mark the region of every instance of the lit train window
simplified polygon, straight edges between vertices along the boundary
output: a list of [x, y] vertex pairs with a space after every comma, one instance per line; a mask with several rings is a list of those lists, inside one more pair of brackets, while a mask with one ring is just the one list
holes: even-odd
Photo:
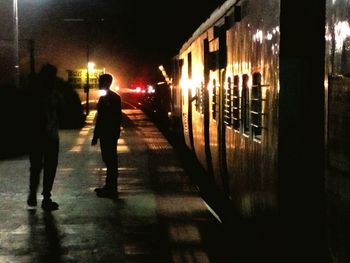
[[252, 135], [254, 139], [261, 140], [262, 124], [262, 91], [261, 78], [261, 74], [259, 73], [254, 73], [253, 76], [253, 82], [251, 96], [251, 121]]
[[201, 84], [199, 98], [199, 104], [200, 108], [199, 109], [200, 113], [204, 114], [204, 99], [205, 85], [202, 81]]
[[204, 111], [204, 84], [202, 81], [200, 87], [196, 87], [196, 99], [195, 103], [196, 111], [202, 113], [203, 115]]
[[231, 100], [232, 94], [231, 95], [232, 89], [232, 82], [230, 77], [228, 77], [227, 81], [227, 85], [224, 90], [224, 122], [227, 126], [231, 126], [232, 124], [232, 120], [231, 115], [232, 109], [231, 104], [232, 98]]
[[216, 79], [213, 79], [212, 98], [212, 117], [215, 121], [216, 120], [217, 106], [217, 92]]
[[341, 56], [341, 74], [347, 77], [350, 77], [350, 37], [348, 37], [344, 40]]
[[200, 88], [197, 86], [195, 90], [196, 91], [195, 102], [195, 108], [198, 113], [200, 110], [200, 103], [199, 99], [200, 95]]
[[250, 106], [249, 89], [248, 84], [249, 76], [246, 74], [244, 74], [242, 78], [242, 103], [241, 108], [242, 106], [241, 117], [241, 122], [243, 131], [245, 134], [249, 134], [250, 132]]
[[240, 126], [240, 113], [241, 101], [240, 103], [241, 98], [239, 92], [239, 76], [235, 75], [237, 76], [234, 76], [233, 86], [233, 90], [232, 109], [232, 125], [234, 129], [239, 130]]
[[[178, 66], [179, 64], [178, 71], [179, 69], [178, 78], [178, 84], [182, 83], [181, 82], [182, 77], [183, 79], [183, 73], [184, 61], [185, 60], [181, 59], [180, 58], [179, 62]], [[180, 104], [181, 102], [183, 106], [185, 105], [185, 101], [182, 97], [182, 94], [179, 94], [180, 100]]]
[[[187, 74], [188, 80], [190, 80], [192, 79], [192, 56], [190, 51], [187, 55]], [[187, 96], [188, 94], [188, 103], [191, 104], [192, 98], [192, 86], [188, 87]], [[189, 81], [189, 83], [193, 83], [190, 81]]]
[[192, 56], [190, 51], [187, 56], [188, 62], [188, 79], [192, 79]]

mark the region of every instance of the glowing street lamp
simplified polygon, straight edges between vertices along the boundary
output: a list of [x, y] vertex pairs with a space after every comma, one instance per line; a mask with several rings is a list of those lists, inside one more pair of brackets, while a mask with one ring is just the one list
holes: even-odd
[[[18, 23], [19, 25], [18, 12], [18, 0], [13, 0], [13, 58], [14, 70], [14, 74], [15, 88], [19, 88], [20, 71], [19, 58], [19, 28]], [[35, 70], [34, 57], [34, 40], [30, 39], [23, 39], [29, 42], [30, 50], [30, 70], [31, 74], [34, 74]]]
[[164, 67], [162, 66], [164, 65], [159, 65], [158, 69], [160, 70], [163, 76], [167, 83], [167, 84], [171, 84], [171, 80], [167, 74]]
[[13, 0], [13, 16], [14, 36], [14, 67], [15, 85], [17, 89], [19, 86], [19, 52], [18, 25], [18, 4], [17, 0]]
[[88, 72], [91, 71], [93, 71], [95, 66], [95, 63], [93, 62], [88, 62]]

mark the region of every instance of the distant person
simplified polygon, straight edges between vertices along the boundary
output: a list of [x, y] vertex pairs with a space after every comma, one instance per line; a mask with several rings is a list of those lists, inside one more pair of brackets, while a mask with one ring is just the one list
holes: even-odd
[[30, 93], [32, 97], [30, 101], [30, 126], [29, 133], [30, 137], [29, 148], [30, 170], [29, 195], [27, 201], [28, 206], [37, 206], [37, 193], [40, 180], [41, 171], [43, 170], [43, 189], [42, 193], [43, 197], [41, 208], [49, 211], [58, 209], [59, 205], [51, 200], [51, 193], [57, 169], [59, 148], [59, 122], [58, 115], [61, 98], [56, 88], [56, 80], [57, 68], [49, 64], [45, 64], [38, 75], [34, 79], [31, 84], [31, 88]]
[[112, 75], [104, 74], [99, 77], [99, 89], [107, 91], [105, 95], [100, 97], [97, 107], [97, 115], [92, 143], [92, 145], [96, 145], [99, 138], [102, 157], [103, 160], [106, 165], [107, 169], [105, 184], [102, 188], [96, 188], [95, 191], [98, 197], [113, 198], [113, 199], [118, 197], [117, 183], [118, 171], [117, 144], [120, 134], [122, 114], [121, 107], [121, 99], [119, 95], [111, 90], [110, 89], [113, 79]]

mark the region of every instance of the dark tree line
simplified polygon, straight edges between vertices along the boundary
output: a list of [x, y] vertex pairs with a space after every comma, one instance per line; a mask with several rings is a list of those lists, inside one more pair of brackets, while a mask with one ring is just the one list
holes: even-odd
[[[28, 129], [32, 124], [30, 123], [28, 115], [32, 106], [31, 96], [31, 89], [36, 87], [31, 87], [29, 83], [31, 79], [36, 77], [36, 75], [29, 77], [26, 81], [22, 82], [22, 87], [16, 88], [11, 85], [0, 86], [0, 158], [6, 158], [16, 156], [27, 153], [28, 145], [28, 136], [27, 138]], [[85, 117], [83, 108], [79, 96], [73, 87], [61, 78], [56, 78], [56, 87], [61, 97], [61, 105], [59, 119], [60, 125], [60, 129], [78, 129], [84, 126], [85, 122]]]

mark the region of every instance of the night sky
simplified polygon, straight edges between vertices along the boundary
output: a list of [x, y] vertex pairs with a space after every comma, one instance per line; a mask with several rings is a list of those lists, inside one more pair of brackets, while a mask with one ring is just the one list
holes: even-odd
[[[150, 79], [159, 64], [167, 65], [183, 44], [192, 34], [200, 24], [208, 18], [211, 12], [224, 2], [223, 0], [179, 0], [173, 1], [111, 0], [18, 0], [19, 6], [19, 28], [21, 72], [25, 74], [29, 68], [29, 54], [26, 39], [34, 39], [35, 47], [36, 71], [43, 63], [50, 62], [58, 67], [60, 76], [66, 78], [66, 70], [85, 67], [87, 59], [87, 43], [89, 43], [90, 61], [94, 61], [97, 68], [104, 68], [117, 77], [123, 85], [134, 79]], [[12, 0], [2, 1], [0, 3], [0, 39], [12, 39]], [[4, 64], [5, 57], [2, 53], [9, 53], [11, 46], [8, 41], [1, 41], [0, 63]], [[68, 22], [64, 19], [78, 19], [85, 19], [79, 22]]]

